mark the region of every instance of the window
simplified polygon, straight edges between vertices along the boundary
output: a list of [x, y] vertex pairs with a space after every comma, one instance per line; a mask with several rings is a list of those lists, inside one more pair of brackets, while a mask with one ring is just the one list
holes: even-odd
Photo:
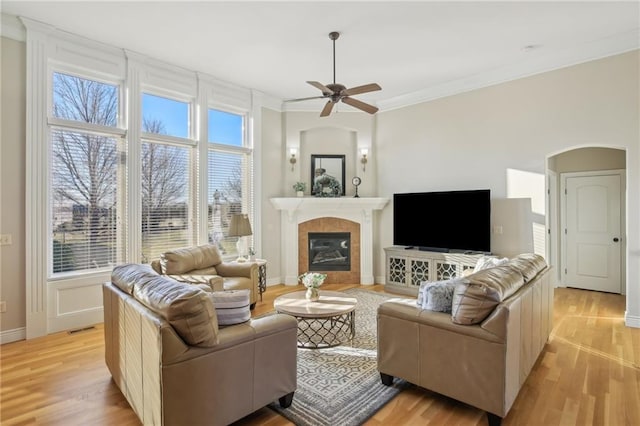
[[[161, 253], [174, 248], [193, 245], [192, 208], [196, 203], [192, 203], [190, 170], [191, 164], [191, 152], [194, 148], [186, 138], [189, 136], [189, 103], [149, 94], [142, 93], [142, 130], [145, 138], [153, 138], [141, 142], [141, 222], [142, 226], [141, 237], [142, 251], [141, 262], [148, 263], [159, 258]], [[174, 141], [171, 137], [185, 138], [185, 141]]]
[[[124, 174], [118, 161], [120, 146], [122, 142], [115, 127], [119, 102], [119, 91], [117, 86], [66, 74], [53, 73], [52, 115], [56, 118], [71, 121], [66, 124], [51, 127], [50, 154], [51, 161], [49, 185], [49, 193], [51, 217], [51, 246], [52, 252], [50, 270], [54, 275], [59, 273], [107, 268], [122, 259], [121, 239], [119, 237], [119, 218], [122, 207], [119, 198]], [[85, 123], [113, 128], [113, 135], [88, 132]]]
[[189, 191], [189, 148], [166, 145], [158, 143], [144, 142], [141, 149], [142, 174], [141, 179], [142, 217], [142, 262], [147, 263], [159, 258], [160, 254], [170, 249], [191, 245], [192, 241], [191, 234]]
[[146, 132], [183, 138], [189, 138], [189, 103], [145, 93], [143, 93], [142, 100], [142, 108], [143, 114], [142, 131]]
[[244, 145], [244, 117], [241, 115], [230, 113], [214, 109], [208, 109], [208, 115], [209, 131], [208, 140], [209, 142], [236, 146], [240, 147]]
[[[209, 243], [216, 244], [224, 255], [238, 255], [236, 243], [239, 237], [227, 237], [231, 216], [238, 213], [248, 213], [252, 219], [252, 212], [250, 196], [250, 158], [251, 151], [245, 147], [244, 116], [236, 114], [212, 109], [208, 109], [209, 133], [208, 137], [209, 145], [207, 166], [208, 170], [208, 237]], [[251, 241], [251, 237], [244, 237]], [[253, 245], [250, 241], [249, 248]]]
[[118, 90], [117, 86], [60, 73], [53, 73], [53, 116], [57, 118], [115, 127], [117, 122], [117, 116], [119, 101]]

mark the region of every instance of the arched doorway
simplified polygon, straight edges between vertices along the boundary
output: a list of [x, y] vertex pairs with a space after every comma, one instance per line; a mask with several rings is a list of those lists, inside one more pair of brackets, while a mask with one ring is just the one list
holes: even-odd
[[600, 147], [580, 147], [552, 155], [547, 158], [546, 182], [547, 186], [547, 225], [548, 231], [547, 252], [550, 263], [556, 267], [555, 285], [625, 294], [626, 282], [625, 265], [626, 239], [624, 233], [626, 222], [625, 214], [626, 150]]

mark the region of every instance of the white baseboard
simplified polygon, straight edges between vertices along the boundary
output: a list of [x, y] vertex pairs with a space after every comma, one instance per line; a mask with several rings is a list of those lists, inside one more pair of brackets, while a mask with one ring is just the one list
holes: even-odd
[[630, 327], [639, 328], [640, 328], [640, 316], [632, 316], [625, 312], [625, 325]]
[[385, 280], [386, 280], [385, 276], [377, 276], [379, 277], [375, 277], [375, 283], [378, 284], [385, 284]]
[[21, 327], [21, 328], [10, 330], [0, 332], [0, 344], [9, 343], [26, 339], [26, 327]]

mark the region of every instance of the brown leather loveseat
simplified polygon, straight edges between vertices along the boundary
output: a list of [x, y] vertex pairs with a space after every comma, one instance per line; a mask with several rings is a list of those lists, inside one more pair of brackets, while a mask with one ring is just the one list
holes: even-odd
[[122, 265], [114, 268], [111, 281], [103, 285], [104, 309], [105, 361], [114, 381], [144, 425], [227, 425], [276, 400], [285, 408], [291, 404], [297, 384], [297, 322], [292, 316], [277, 314], [219, 328], [211, 293], [189, 284], [179, 282], [156, 273], [147, 265]]
[[552, 327], [553, 305], [553, 288], [548, 267], [542, 258], [533, 254], [523, 254], [511, 260], [505, 265], [483, 270], [460, 279], [455, 283], [452, 292], [451, 312], [438, 312], [417, 307], [416, 299], [391, 299], [378, 307], [378, 367], [383, 384], [390, 385], [396, 377], [486, 411], [490, 424], [499, 424], [507, 414], [549, 337]]
[[224, 261], [217, 247], [213, 245], [208, 244], [199, 246], [180, 248], [162, 253], [160, 259], [154, 261], [150, 264], [158, 274], [166, 275], [178, 281], [199, 285], [209, 286], [212, 291], [249, 289], [251, 309], [253, 309], [258, 299], [259, 293], [259, 277], [258, 264], [251, 262], [240, 263]]

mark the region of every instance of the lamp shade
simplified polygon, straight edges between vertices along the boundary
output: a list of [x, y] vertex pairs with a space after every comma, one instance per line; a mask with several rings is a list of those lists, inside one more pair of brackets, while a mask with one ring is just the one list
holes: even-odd
[[228, 233], [230, 237], [236, 236], [240, 237], [252, 235], [252, 231], [248, 216], [247, 214], [235, 214], [231, 216], [231, 220]]

